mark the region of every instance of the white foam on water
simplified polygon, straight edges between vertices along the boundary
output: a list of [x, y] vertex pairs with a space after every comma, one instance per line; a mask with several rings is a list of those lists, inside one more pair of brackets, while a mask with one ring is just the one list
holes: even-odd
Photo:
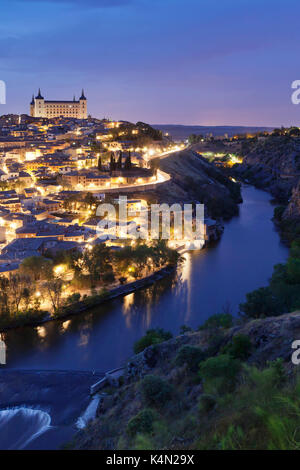
[[96, 416], [97, 408], [100, 400], [100, 396], [99, 395], [95, 395], [89, 404], [85, 411], [78, 419], [76, 423], [76, 427], [79, 429], [84, 429], [90, 420], [94, 419]]
[[23, 449], [31, 442], [49, 429], [51, 428], [51, 418], [48, 413], [37, 409], [22, 407], [17, 407], [8, 409], [0, 410], [0, 449], [11, 450], [19, 450]]

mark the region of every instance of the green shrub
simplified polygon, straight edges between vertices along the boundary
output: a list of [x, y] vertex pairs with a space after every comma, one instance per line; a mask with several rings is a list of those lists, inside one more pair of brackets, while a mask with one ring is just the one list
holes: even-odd
[[300, 258], [300, 239], [296, 240], [292, 243], [290, 251], [290, 256], [293, 258]]
[[69, 305], [75, 303], [79, 301], [81, 297], [81, 294], [79, 293], [74, 293], [70, 295], [69, 295], [66, 300], [66, 304]]
[[206, 320], [203, 325], [202, 325], [197, 329], [199, 330], [203, 330], [217, 328], [227, 328], [225, 329], [232, 327], [233, 323], [233, 317], [231, 314], [225, 313], [220, 313], [222, 314], [217, 314], [213, 315]]
[[97, 293], [99, 294], [97, 294], [100, 299], [108, 297], [110, 293], [109, 290], [108, 290], [104, 288], [103, 288]]
[[84, 304], [88, 306], [92, 307], [98, 304], [99, 299], [97, 295], [90, 295], [92, 296], [87, 296], [84, 300]]
[[172, 392], [172, 388], [170, 384], [169, 384], [164, 380], [159, 377], [152, 375], [147, 375], [141, 382], [140, 386], [143, 398], [145, 402], [149, 405], [153, 405], [158, 407], [163, 406], [171, 399]]
[[231, 343], [229, 344], [224, 348], [224, 352], [230, 354], [233, 358], [242, 360], [243, 361], [247, 359], [251, 353], [252, 345], [251, 341], [249, 337], [243, 334], [238, 334], [233, 337]]
[[140, 450], [144, 451], [145, 450], [152, 450], [155, 448], [154, 445], [153, 440], [151, 439], [149, 435], [137, 434], [135, 441], [135, 443], [133, 449], [136, 450]]
[[282, 305], [279, 299], [274, 295], [269, 287], [265, 287], [252, 291], [246, 295], [247, 302], [240, 304], [240, 311], [243, 316], [250, 318], [263, 318], [269, 316], [274, 316], [279, 315], [282, 311]]
[[179, 334], [182, 335], [186, 334], [184, 333], [192, 332], [193, 330], [192, 328], [186, 325], [182, 325], [179, 330]]
[[287, 262], [287, 274], [289, 283], [294, 284], [300, 284], [300, 260], [299, 258], [295, 258], [289, 257], [288, 261]]
[[209, 357], [217, 355], [221, 350], [222, 347], [224, 343], [224, 334], [223, 330], [218, 330], [218, 332], [214, 332], [208, 339], [208, 348], [206, 351], [206, 356]]
[[13, 328], [33, 323], [38, 323], [44, 320], [47, 316], [47, 312], [39, 310], [30, 309], [30, 310], [19, 313], [13, 317], [7, 314], [0, 314], [0, 329]]
[[286, 208], [285, 206], [277, 206], [276, 208], [275, 206], [274, 213], [274, 219], [278, 221], [280, 221], [282, 218], [282, 216]]
[[198, 370], [199, 363], [203, 360], [205, 356], [203, 352], [200, 348], [188, 345], [183, 345], [179, 350], [176, 356], [175, 361], [176, 365], [181, 366], [185, 364], [187, 364], [189, 368], [192, 372], [194, 372]]
[[278, 358], [274, 361], [268, 361], [267, 365], [270, 370], [272, 374], [272, 378], [274, 387], [280, 387], [285, 383], [287, 379], [286, 372], [283, 365], [283, 360], [282, 358]]
[[199, 367], [199, 374], [200, 378], [204, 380], [204, 382], [206, 389], [214, 389], [219, 392], [224, 392], [231, 391], [236, 384], [238, 376], [241, 370], [241, 364], [239, 360], [233, 358], [228, 354], [223, 354], [218, 356], [209, 358], [201, 363]]
[[129, 420], [127, 427], [127, 432], [130, 437], [134, 437], [137, 433], [152, 433], [153, 429], [153, 423], [155, 419], [155, 414], [152, 409], [148, 409], [146, 408], [138, 413], [138, 414]]
[[278, 298], [281, 304], [281, 312], [289, 312], [295, 310], [300, 304], [300, 288], [299, 284], [291, 283], [288, 274], [287, 269], [287, 265], [279, 264], [274, 266], [273, 273], [270, 282], [270, 287], [274, 295], [274, 296]]
[[151, 329], [147, 331], [145, 336], [144, 336], [139, 340], [135, 342], [134, 347], [134, 353], [137, 354], [143, 351], [145, 348], [154, 344], [158, 344], [172, 338], [172, 334], [160, 328], [156, 328], [158, 329]]
[[102, 275], [102, 281], [107, 284], [111, 283], [115, 281], [115, 277], [113, 272], [107, 272]]
[[[217, 399], [221, 411], [209, 416], [209, 421], [210, 426], [207, 432], [201, 433], [198, 443], [195, 447], [202, 449], [222, 449], [226, 450], [241, 449], [295, 449], [299, 449], [300, 389], [300, 382], [292, 380], [291, 383], [287, 383], [286, 376], [281, 359], [268, 363], [267, 367], [260, 369], [254, 366], [243, 366], [243, 379], [233, 392]], [[199, 403], [202, 421], [206, 417]]]

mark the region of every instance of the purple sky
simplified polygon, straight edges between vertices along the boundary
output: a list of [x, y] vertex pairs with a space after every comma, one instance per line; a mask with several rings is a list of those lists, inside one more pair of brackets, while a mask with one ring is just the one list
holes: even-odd
[[299, 58], [300, 40], [299, 16], [300, 10], [299, 1], [257, 0], [44, 0], [1, 0], [0, 33], [0, 80], [5, 80], [7, 87], [7, 105], [0, 105], [0, 114], [28, 112], [31, 96], [40, 86], [45, 99], [72, 99], [84, 87], [88, 101], [88, 110], [93, 116], [156, 123], [215, 125], [300, 125], [300, 106], [291, 104], [291, 82], [300, 78]]

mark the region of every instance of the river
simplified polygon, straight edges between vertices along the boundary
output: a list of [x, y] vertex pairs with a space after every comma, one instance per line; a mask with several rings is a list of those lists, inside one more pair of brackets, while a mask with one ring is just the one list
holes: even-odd
[[211, 315], [229, 308], [236, 316], [239, 303], [245, 300], [245, 293], [266, 284], [272, 272], [273, 265], [285, 261], [289, 250], [282, 244], [271, 220], [273, 212], [269, 194], [248, 185], [242, 188], [243, 202], [240, 206], [240, 214], [225, 224], [225, 229], [222, 239], [215, 245], [198, 252], [186, 253], [184, 262], [176, 275], [166, 278], [155, 285], [142, 291], [106, 303], [85, 314], [62, 321], [51, 322], [37, 328], [27, 327], [11, 331], [3, 335], [7, 348], [7, 368], [21, 369], [72, 370], [106, 371], [118, 366], [131, 355], [134, 342], [144, 334], [147, 329], [160, 326], [177, 334], [181, 325], [185, 324], [195, 328]]

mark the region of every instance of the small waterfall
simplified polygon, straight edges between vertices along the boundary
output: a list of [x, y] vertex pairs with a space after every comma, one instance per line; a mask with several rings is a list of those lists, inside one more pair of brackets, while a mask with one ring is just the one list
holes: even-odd
[[77, 428], [80, 429], [84, 429], [90, 420], [94, 419], [96, 416], [97, 408], [100, 400], [100, 396], [99, 395], [95, 395], [92, 399], [85, 411], [78, 419], [76, 423]]
[[51, 418], [49, 414], [43, 411], [36, 409], [32, 409], [24, 407], [17, 407], [9, 409], [0, 410], [0, 449], [11, 450], [20, 450], [25, 448], [28, 444], [50, 428], [51, 422]]

